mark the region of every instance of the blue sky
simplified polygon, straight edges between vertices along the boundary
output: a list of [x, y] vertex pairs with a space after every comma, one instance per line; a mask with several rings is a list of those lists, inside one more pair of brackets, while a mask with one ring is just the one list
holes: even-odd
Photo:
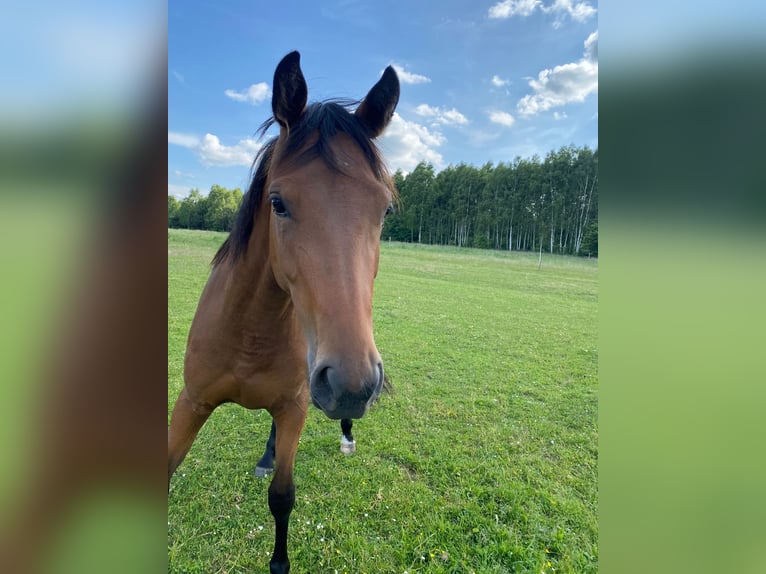
[[168, 7], [168, 143], [168, 192], [181, 198], [193, 187], [206, 193], [212, 184], [247, 189], [251, 161], [262, 143], [254, 135], [258, 126], [271, 115], [270, 96], [274, 67], [287, 52], [299, 50], [311, 101], [335, 97], [358, 99], [364, 96], [390, 63], [400, 72], [401, 96], [395, 117], [379, 143], [391, 170], [411, 171], [419, 161], [430, 161], [437, 170], [462, 162], [477, 165], [512, 161], [516, 157], [546, 156], [547, 152], [568, 144], [598, 146], [598, 4], [592, 0], [450, 0], [439, 2], [361, 0], [257, 2], [249, 1], [170, 1]]

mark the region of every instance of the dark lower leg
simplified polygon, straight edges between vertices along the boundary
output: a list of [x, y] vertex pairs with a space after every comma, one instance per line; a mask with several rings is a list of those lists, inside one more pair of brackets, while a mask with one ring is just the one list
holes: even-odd
[[353, 424], [351, 419], [341, 419], [341, 427], [342, 433], [349, 442], [353, 442], [352, 427]]
[[280, 490], [273, 481], [269, 489], [269, 507], [275, 521], [275, 541], [273, 553], [270, 563], [270, 570], [271, 574], [287, 574], [290, 569], [290, 565], [287, 552], [287, 545], [289, 518], [295, 502], [295, 492], [293, 484], [289, 484], [284, 492], [280, 492]]
[[263, 477], [273, 471], [274, 467], [275, 448], [276, 440], [276, 425], [272, 419], [272, 423], [269, 437], [266, 444], [265, 452], [256, 465], [255, 475], [258, 477]]
[[291, 410], [273, 414], [276, 426], [275, 473], [269, 488], [269, 507], [275, 521], [275, 542], [273, 555], [270, 564], [270, 574], [287, 574], [290, 569], [287, 549], [288, 527], [289, 518], [295, 502], [295, 492], [293, 476], [293, 468], [298, 442], [305, 419], [306, 410]]

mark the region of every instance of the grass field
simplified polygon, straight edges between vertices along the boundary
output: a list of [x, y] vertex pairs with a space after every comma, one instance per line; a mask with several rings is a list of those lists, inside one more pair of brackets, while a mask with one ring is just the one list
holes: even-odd
[[[395, 390], [353, 427], [358, 451], [351, 457], [339, 453], [339, 424], [311, 408], [295, 462], [296, 504], [291, 520], [289, 547], [293, 573], [416, 573], [597, 572], [598, 566], [597, 495], [597, 323], [598, 273], [596, 261], [543, 255], [543, 267], [538, 271], [537, 254], [510, 253], [383, 243], [374, 300], [375, 338]], [[262, 452], [271, 422], [268, 413], [225, 404], [212, 415], [173, 480], [168, 505], [169, 573], [222, 573], [267, 572], [274, 528], [267, 504], [268, 480], [254, 478], [251, 471]], [[182, 386], [182, 363], [187, 333], [213, 255], [226, 234], [169, 229], [168, 249], [169, 345], [168, 412]]]

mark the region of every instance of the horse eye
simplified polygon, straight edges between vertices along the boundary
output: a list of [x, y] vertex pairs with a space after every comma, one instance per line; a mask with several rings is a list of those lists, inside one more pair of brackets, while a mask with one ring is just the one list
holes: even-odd
[[385, 217], [395, 212], [393, 205], [389, 205], [386, 210], [384, 216]]
[[270, 202], [272, 206], [272, 209], [275, 214], [280, 217], [287, 217], [288, 213], [286, 208], [280, 197], [274, 196], [270, 198]]

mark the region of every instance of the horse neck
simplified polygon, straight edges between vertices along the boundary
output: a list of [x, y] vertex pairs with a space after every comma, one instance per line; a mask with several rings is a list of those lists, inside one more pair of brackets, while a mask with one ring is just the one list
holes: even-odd
[[292, 314], [292, 303], [289, 295], [277, 285], [269, 259], [269, 236], [268, 221], [258, 221], [262, 217], [258, 217], [246, 250], [237, 261], [229, 265], [224, 307], [250, 325], [257, 323], [270, 323], [269, 319], [282, 317], [282, 324], [286, 314]]
[[252, 237], [247, 249], [235, 262], [231, 257], [214, 266], [202, 295], [190, 329], [187, 345], [187, 363], [204, 365], [204, 372], [228, 372], [234, 369], [249, 373], [269, 366], [277, 355], [295, 360], [305, 358], [305, 343], [298, 326], [290, 296], [278, 287], [269, 263], [268, 230], [266, 225], [265, 242]]

